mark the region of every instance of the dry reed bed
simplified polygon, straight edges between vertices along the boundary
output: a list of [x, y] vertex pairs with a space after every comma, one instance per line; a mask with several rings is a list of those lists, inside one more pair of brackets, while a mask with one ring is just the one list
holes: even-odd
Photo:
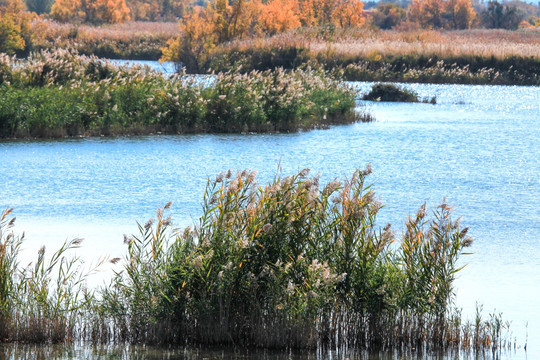
[[535, 85], [540, 84], [540, 32], [536, 31], [515, 32], [500, 30], [479, 30], [446, 32], [430, 31], [411, 31], [407, 32], [387, 31], [378, 32], [354, 30], [303, 29], [298, 31], [265, 38], [235, 41], [216, 48], [206, 62], [206, 67], [214, 69], [230, 69], [240, 66], [245, 69], [264, 69], [279, 66], [294, 68], [307, 63], [319, 65], [327, 69], [344, 68], [347, 80], [388, 81], [495, 84], [512, 84]]
[[64, 24], [52, 21], [41, 20], [43, 24], [52, 35], [63, 36], [67, 36], [76, 30], [81, 36], [90, 38], [118, 40], [128, 40], [134, 37], [144, 36], [165, 37], [169, 38], [178, 35], [178, 26], [176, 22], [128, 22], [120, 24], [114, 24], [98, 26], [94, 26], [86, 24], [76, 25], [68, 23]]
[[97, 26], [85, 25], [63, 24], [52, 21], [40, 20], [34, 24], [34, 35], [33, 48], [37, 50], [42, 49], [54, 50], [56, 48], [73, 48], [82, 54], [93, 55], [109, 58], [148, 60], [158, 60], [161, 56], [161, 48], [165, 46], [167, 41], [178, 34], [178, 27], [176, 23], [156, 22], [131, 22], [120, 24]]
[[315, 53], [333, 52], [339, 55], [368, 58], [377, 54], [388, 56], [418, 55], [447, 57], [472, 56], [504, 58], [514, 56], [540, 58], [540, 31], [477, 30], [459, 31], [413, 31], [403, 32], [399, 31], [337, 30], [333, 34], [306, 29], [298, 31], [266, 38], [236, 41], [225, 46], [231, 49], [245, 50], [254, 47], [297, 46], [306, 48]]
[[[1, 338], [5, 341], [59, 342], [90, 341], [95, 344], [151, 343], [166, 344], [212, 344], [264, 348], [336, 348], [375, 351], [434, 351], [438, 350], [499, 351], [509, 346], [504, 334], [508, 326], [497, 313], [484, 320], [480, 310], [472, 322], [463, 323], [460, 313], [452, 308], [454, 275], [460, 270], [456, 262], [472, 242], [466, 231], [451, 215], [451, 208], [444, 203], [434, 209], [430, 217], [424, 205], [406, 220], [404, 232], [397, 238], [390, 225], [380, 227], [375, 220], [382, 207], [371, 187], [364, 185], [369, 168], [341, 182], [336, 180], [320, 187], [318, 175], [310, 178], [308, 169], [287, 178], [277, 177], [267, 185], [257, 184], [255, 172], [224, 172], [208, 183], [203, 200], [203, 214], [197, 224], [182, 231], [174, 230], [170, 216], [165, 215], [170, 204], [157, 211], [157, 218], [139, 226], [139, 234], [124, 238], [129, 249], [122, 268], [97, 295], [84, 289], [85, 272], [79, 271], [80, 260], [70, 260], [68, 252], [79, 242], [68, 242], [48, 260], [44, 260], [44, 251], [40, 251], [36, 263], [21, 271], [17, 263], [17, 250], [23, 241], [12, 232], [13, 222], [9, 210], [2, 213], [0, 223], [0, 279], [4, 285], [0, 294]], [[56, 280], [52, 269], [61, 269]]]

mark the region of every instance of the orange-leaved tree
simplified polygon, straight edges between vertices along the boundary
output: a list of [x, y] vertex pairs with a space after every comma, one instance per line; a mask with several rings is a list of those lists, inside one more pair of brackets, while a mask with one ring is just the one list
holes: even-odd
[[409, 16], [411, 20], [415, 21], [421, 26], [425, 28], [436, 29], [469, 29], [477, 15], [473, 8], [470, 0], [413, 0], [409, 7]]
[[265, 5], [263, 5], [260, 20], [262, 29], [265, 33], [272, 34], [280, 33], [292, 29], [302, 26], [301, 23], [299, 13], [299, 3], [295, 0], [272, 0]]
[[409, 7], [409, 15], [412, 20], [418, 23], [421, 27], [426, 28], [431, 28], [438, 29], [443, 28], [444, 21], [443, 18], [444, 4], [443, 0], [413, 0]]
[[78, 22], [105, 23], [121, 23], [130, 19], [129, 10], [124, 0], [56, 0], [51, 9], [51, 16], [56, 20], [62, 22]]
[[447, 0], [445, 8], [444, 16], [446, 21], [446, 27], [450, 29], [469, 29], [477, 15], [471, 4], [471, 0]]
[[365, 18], [363, 15], [363, 2], [359, 0], [337, 0], [331, 18], [334, 24], [340, 27], [361, 27], [365, 22]]
[[256, 0], [249, 1], [245, 0], [235, 0], [231, 3], [227, 0], [218, 0], [213, 3], [208, 4], [207, 8], [195, 7], [190, 14], [181, 19], [179, 25], [181, 34], [176, 38], [169, 41], [166, 48], [162, 49], [163, 53], [162, 60], [180, 62], [191, 71], [204, 71], [202, 67], [212, 50], [219, 44], [235, 39], [242, 38], [250, 34], [258, 33], [260, 27], [258, 21], [261, 10], [261, 4]]
[[192, 13], [181, 20], [179, 25], [180, 29], [180, 35], [176, 38], [171, 39], [167, 42], [167, 46], [162, 49], [163, 55], [161, 61], [171, 61], [180, 62], [189, 69], [196, 72], [200, 71], [208, 53], [217, 45], [217, 35], [215, 23], [217, 19], [214, 12], [208, 10], [198, 6], [193, 9]]

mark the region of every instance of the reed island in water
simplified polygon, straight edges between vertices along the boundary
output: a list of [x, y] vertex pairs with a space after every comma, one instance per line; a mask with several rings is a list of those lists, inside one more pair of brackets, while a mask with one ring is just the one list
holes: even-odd
[[211, 132], [217, 133], [246, 132], [284, 132], [343, 123], [372, 120], [369, 116], [355, 111], [356, 92], [341, 82], [338, 77], [328, 72], [309, 68], [291, 71], [277, 70], [260, 72], [254, 71], [243, 74], [236, 72], [221, 73], [206, 79], [181, 73], [168, 77], [144, 67], [118, 67], [98, 58], [81, 56], [65, 49], [52, 52], [33, 53], [27, 60], [20, 61], [6, 55], [0, 55], [0, 137], [63, 137], [68, 136], [144, 134], [160, 132], [169, 134]]

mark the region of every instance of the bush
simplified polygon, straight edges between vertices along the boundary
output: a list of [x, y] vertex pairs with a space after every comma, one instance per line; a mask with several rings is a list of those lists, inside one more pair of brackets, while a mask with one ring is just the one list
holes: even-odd
[[386, 84], [378, 83], [373, 86], [370, 92], [363, 96], [363, 100], [379, 101], [392, 102], [418, 102], [420, 101], [417, 94], [413, 91], [401, 88], [395, 85], [391, 84]]

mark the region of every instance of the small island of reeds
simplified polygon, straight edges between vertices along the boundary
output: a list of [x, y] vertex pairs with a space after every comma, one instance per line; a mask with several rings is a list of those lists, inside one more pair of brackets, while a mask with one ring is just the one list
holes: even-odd
[[372, 119], [364, 114], [355, 111], [356, 92], [329, 72], [308, 68], [289, 71], [281, 70], [219, 73], [210, 77], [195, 77], [181, 72], [169, 77], [144, 67], [116, 66], [95, 57], [82, 56], [67, 50], [34, 53], [26, 60], [20, 61], [6, 55], [0, 55], [0, 137], [7, 138], [145, 134], [158, 132], [171, 134], [193, 133], [285, 132]]
[[378, 83], [373, 85], [372, 89], [361, 98], [364, 100], [372, 101], [395, 102], [422, 102], [427, 103], [436, 104], [436, 97], [432, 97], [431, 99], [421, 99], [415, 91], [411, 90], [392, 84]]
[[81, 245], [79, 240], [67, 242], [49, 258], [42, 248], [36, 261], [24, 268], [19, 265], [18, 252], [24, 239], [13, 232], [14, 219], [9, 210], [2, 212], [0, 222], [0, 340], [6, 342], [58, 343], [80, 341], [101, 344], [215, 345], [248, 348], [304, 349], [335, 348], [375, 351], [394, 349], [424, 351], [452, 349], [499, 350], [504, 344], [503, 332], [505, 325], [497, 315], [483, 321], [480, 312], [473, 322], [463, 322], [459, 311], [453, 308], [455, 278], [462, 266], [458, 261], [472, 242], [466, 228], [453, 218], [451, 207], [444, 202], [430, 212], [425, 205], [405, 220], [403, 232], [398, 236], [390, 225], [379, 226], [377, 216], [382, 207], [371, 187], [365, 184], [370, 170], [357, 170], [349, 179], [321, 185], [318, 175], [310, 177], [307, 169], [293, 176], [279, 177], [266, 185], [257, 183], [255, 172], [225, 172], [208, 182], [202, 201], [202, 215], [195, 226], [175, 231], [169, 212], [169, 204], [158, 210], [156, 219], [140, 225], [138, 234], [124, 237], [128, 250], [126, 258], [111, 260], [119, 267], [108, 286], [92, 290], [85, 286], [87, 272], [81, 270], [81, 260], [69, 257], [69, 251]]

